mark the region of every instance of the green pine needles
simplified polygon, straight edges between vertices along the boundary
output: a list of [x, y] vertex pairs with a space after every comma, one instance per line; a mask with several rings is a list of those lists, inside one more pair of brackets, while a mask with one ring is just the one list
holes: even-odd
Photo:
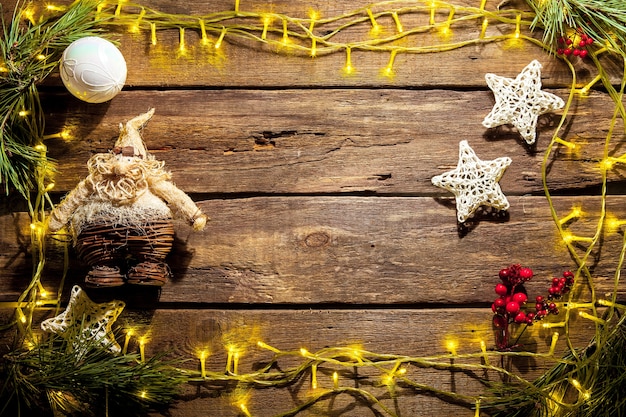
[[531, 26], [543, 29], [543, 42], [548, 45], [556, 45], [559, 38], [567, 36], [569, 30], [579, 30], [599, 42], [606, 47], [623, 56], [626, 56], [626, 8], [623, 0], [527, 0], [528, 4], [532, 7], [536, 15]]
[[0, 184], [4, 187], [7, 194], [14, 190], [25, 196], [37, 188], [38, 180], [41, 176], [50, 176], [53, 165], [47, 160], [43, 143], [44, 118], [36, 85], [46, 78], [57, 66], [64, 49], [72, 42], [80, 38], [98, 33], [94, 16], [97, 1], [93, 0], [75, 2], [64, 11], [46, 11], [36, 19], [29, 5], [17, 5], [10, 23], [3, 22], [0, 43]]
[[138, 353], [115, 355], [95, 340], [85, 342], [80, 351], [73, 350], [72, 343], [52, 333], [45, 341], [34, 346], [13, 350], [0, 361], [0, 416], [25, 416], [50, 412], [55, 415], [106, 416], [136, 416], [168, 406], [175, 398], [182, 383], [186, 382], [186, 377], [169, 361], [158, 355], [141, 362]]

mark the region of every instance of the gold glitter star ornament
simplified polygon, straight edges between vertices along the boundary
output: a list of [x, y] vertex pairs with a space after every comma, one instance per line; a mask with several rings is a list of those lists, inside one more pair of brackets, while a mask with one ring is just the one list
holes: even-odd
[[459, 159], [456, 169], [434, 177], [431, 180], [434, 185], [452, 192], [456, 198], [457, 218], [460, 223], [464, 223], [468, 218], [472, 217], [477, 209], [482, 206], [488, 206], [500, 210], [505, 210], [509, 209], [509, 203], [498, 183], [504, 172], [511, 162], [510, 158], [502, 157], [489, 161], [481, 161], [466, 141], [461, 141], [459, 145]]
[[527, 65], [515, 79], [508, 78], [489, 73], [485, 75], [486, 82], [495, 95], [495, 104], [492, 110], [483, 120], [483, 126], [490, 128], [506, 124], [513, 125], [528, 144], [533, 144], [536, 139], [536, 129], [538, 117], [543, 114], [564, 107], [564, 101], [556, 95], [541, 91], [541, 65], [536, 59]]
[[41, 323], [41, 328], [45, 331], [57, 334], [71, 343], [75, 351], [84, 352], [86, 344], [99, 344], [114, 353], [120, 353], [120, 347], [113, 336], [111, 327], [121, 313], [125, 306], [124, 302], [116, 300], [106, 303], [94, 303], [79, 286], [74, 286], [71, 291], [71, 296], [65, 311], [55, 317], [46, 320]]

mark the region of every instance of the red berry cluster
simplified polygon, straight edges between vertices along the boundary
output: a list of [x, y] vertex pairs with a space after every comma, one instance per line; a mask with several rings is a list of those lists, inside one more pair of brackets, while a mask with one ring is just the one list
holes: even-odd
[[560, 37], [557, 41], [558, 45], [557, 50], [557, 54], [561, 55], [570, 56], [570, 55], [577, 56], [584, 59], [588, 55], [588, 51], [587, 47], [593, 44], [594, 40], [586, 34], [580, 29], [576, 32], [577, 36], [574, 38], [579, 38], [578, 43], [574, 45], [574, 40], [570, 37]]
[[511, 348], [508, 341], [509, 337], [509, 323], [532, 325], [536, 321], [541, 320], [549, 314], [558, 314], [559, 312], [554, 300], [569, 292], [574, 282], [574, 274], [569, 271], [564, 272], [562, 278], [554, 278], [547, 297], [539, 296], [535, 297], [535, 311], [528, 312], [522, 311], [528, 300], [526, 292], [523, 286], [524, 283], [531, 280], [534, 274], [532, 269], [516, 264], [500, 270], [499, 275], [502, 282], [495, 285], [495, 291], [498, 296], [492, 304], [492, 309], [494, 313], [493, 324], [498, 331], [496, 340], [498, 349], [502, 350]]

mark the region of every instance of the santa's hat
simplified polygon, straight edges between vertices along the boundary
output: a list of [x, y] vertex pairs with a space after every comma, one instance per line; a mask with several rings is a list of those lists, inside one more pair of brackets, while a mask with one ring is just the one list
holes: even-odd
[[153, 116], [155, 109], [153, 108], [147, 112], [127, 121], [125, 125], [120, 122], [120, 134], [115, 144], [113, 151], [115, 153], [120, 153], [125, 156], [135, 156], [145, 158], [148, 153], [139, 131], [150, 119]]

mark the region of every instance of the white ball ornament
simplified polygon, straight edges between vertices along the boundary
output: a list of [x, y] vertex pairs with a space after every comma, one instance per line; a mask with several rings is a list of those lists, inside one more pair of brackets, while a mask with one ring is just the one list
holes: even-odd
[[118, 94], [124, 85], [127, 74], [127, 68], [125, 60], [122, 54], [111, 42], [99, 37], [85, 37], [71, 43], [65, 50], [60, 61], [60, 72], [63, 83], [72, 95], [84, 101], [91, 103], [100, 103], [108, 101]]

